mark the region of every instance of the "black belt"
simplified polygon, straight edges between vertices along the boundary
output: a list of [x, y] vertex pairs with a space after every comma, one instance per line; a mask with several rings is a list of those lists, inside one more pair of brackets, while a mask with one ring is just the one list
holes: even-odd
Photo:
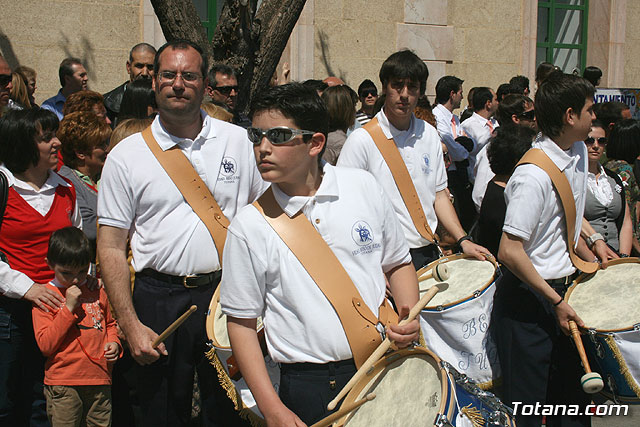
[[547, 283], [551, 286], [555, 288], [557, 288], [568, 287], [573, 281], [576, 276], [577, 278], [577, 273], [576, 273], [560, 278], [546, 280]]
[[144, 275], [169, 284], [181, 285], [187, 288], [192, 288], [210, 285], [217, 285], [220, 281], [222, 272], [219, 270], [208, 273], [184, 276], [178, 276], [166, 274], [149, 268], [146, 268], [141, 271], [136, 273], [138, 275]]
[[307, 371], [328, 372], [339, 369], [352, 368], [355, 370], [355, 363], [353, 358], [345, 360], [325, 363], [323, 364], [319, 364], [307, 362], [295, 363], [281, 363], [280, 366], [281, 371]]

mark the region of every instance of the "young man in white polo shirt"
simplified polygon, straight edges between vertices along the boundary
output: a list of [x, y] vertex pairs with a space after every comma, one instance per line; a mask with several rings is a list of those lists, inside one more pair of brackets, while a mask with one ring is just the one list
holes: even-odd
[[[570, 258], [567, 243], [567, 229], [563, 207], [547, 173], [535, 165], [526, 164], [516, 168], [505, 190], [507, 208], [498, 257], [508, 268], [498, 285], [495, 298], [492, 324], [495, 328], [498, 352], [502, 369], [504, 399], [509, 405], [519, 401], [523, 404], [581, 404], [581, 412], [590, 401], [590, 396], [584, 393], [580, 385], [581, 367], [577, 352], [570, 341], [568, 321], [573, 320], [580, 326], [584, 326], [581, 319], [563, 298], [576, 270]], [[585, 200], [587, 176], [587, 154], [583, 139], [587, 137], [594, 117], [592, 110], [594, 87], [581, 77], [559, 73], [544, 82], [538, 90], [535, 100], [537, 124], [542, 133], [532, 146], [542, 150], [565, 175], [571, 187], [576, 206], [575, 235], [580, 236]], [[558, 416], [547, 416], [547, 425], [562, 426], [590, 426], [590, 416]], [[517, 414], [517, 426], [540, 426], [542, 416], [524, 416]], [[593, 247], [600, 258], [606, 260], [606, 244], [599, 240]]]
[[[241, 371], [269, 425], [300, 426], [317, 421], [327, 414], [326, 406], [356, 371], [347, 335], [332, 305], [298, 259], [254, 205], [241, 209], [230, 225], [223, 260], [223, 276], [220, 301], [223, 312], [228, 316], [228, 330], [232, 348]], [[252, 125], [248, 130], [259, 170], [264, 180], [271, 182], [274, 199], [289, 219], [301, 211], [328, 245], [348, 274], [363, 300], [375, 316], [385, 297], [385, 274], [402, 317], [418, 301], [417, 280], [401, 228], [384, 191], [370, 174], [352, 169], [336, 168], [324, 162], [320, 165], [328, 127], [328, 112], [316, 92], [296, 83], [269, 88], [253, 102], [251, 109]], [[268, 350], [273, 360], [281, 364], [280, 396], [274, 389], [269, 379], [256, 333], [256, 318], [263, 316]], [[403, 327], [390, 326], [386, 334], [401, 347], [416, 339], [419, 325], [415, 320]]]
[[[435, 128], [424, 121], [416, 118], [413, 113], [420, 96], [425, 91], [428, 72], [426, 65], [412, 51], [404, 50], [392, 54], [383, 64], [380, 71], [380, 78], [386, 98], [383, 108], [376, 116], [379, 125], [385, 136], [395, 144], [405, 164], [419, 198], [430, 229], [435, 231], [439, 221], [459, 244], [463, 252], [484, 259], [482, 254], [489, 254], [488, 250], [473, 243], [462, 228], [446, 191], [447, 179], [443, 158], [441, 141]], [[367, 130], [358, 128], [346, 140], [337, 163], [338, 166], [353, 167], [366, 170], [374, 175], [387, 194], [399, 219], [410, 248], [413, 262], [416, 270], [438, 258], [438, 250], [435, 244], [421, 235], [417, 229], [399, 191], [391, 171]]]

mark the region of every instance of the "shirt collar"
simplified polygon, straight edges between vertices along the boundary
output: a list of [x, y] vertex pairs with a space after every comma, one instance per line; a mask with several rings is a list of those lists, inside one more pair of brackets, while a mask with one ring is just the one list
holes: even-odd
[[445, 119], [448, 121], [452, 121], [451, 120], [453, 113], [446, 108], [441, 104], [437, 104], [434, 108], [434, 110], [438, 110], [439, 112], [443, 117]]
[[60, 89], [54, 98], [54, 103], [60, 103], [64, 104], [66, 100], [66, 98], [62, 93], [62, 89]]
[[403, 131], [396, 128], [390, 123], [384, 112], [384, 108], [383, 107], [376, 116], [383, 132], [388, 139], [396, 139], [402, 136], [409, 136], [415, 133], [415, 117], [412, 113], [410, 125], [408, 129]]
[[[159, 115], [157, 115], [152, 124], [152, 133], [162, 150], [165, 151], [179, 144], [183, 141], [187, 140], [187, 138], [179, 138], [168, 133], [160, 121]], [[193, 141], [213, 139], [216, 136], [215, 129], [211, 124], [212, 120], [203, 110], [199, 110], [203, 121], [202, 129]]]
[[46, 190], [46, 189], [55, 188], [59, 185], [62, 185], [68, 187], [72, 186], [59, 175], [55, 172], [51, 171], [44, 185], [37, 191], [29, 184], [17, 178], [3, 165], [1, 165], [0, 170], [4, 173], [7, 178], [8, 184], [9, 187], [14, 186], [21, 189], [30, 191], [35, 192], [42, 192]]
[[573, 144], [569, 150], [563, 150], [552, 140], [547, 135], [539, 134], [534, 144], [535, 145], [543, 150], [562, 172], [571, 164], [573, 160], [579, 153], [577, 144], [582, 144], [582, 141], [578, 141]]
[[323, 177], [320, 186], [314, 196], [290, 196], [286, 194], [279, 188], [277, 184], [272, 184], [272, 188], [274, 196], [278, 204], [289, 217], [294, 217], [308, 202], [311, 198], [320, 199], [326, 198], [326, 199], [339, 197], [339, 189], [335, 174], [335, 168], [328, 163], [323, 161]]

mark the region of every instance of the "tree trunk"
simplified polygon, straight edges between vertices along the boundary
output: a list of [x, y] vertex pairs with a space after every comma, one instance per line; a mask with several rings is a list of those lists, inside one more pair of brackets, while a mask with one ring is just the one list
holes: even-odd
[[236, 108], [246, 112], [251, 100], [259, 90], [267, 86], [276, 68], [291, 33], [307, 0], [263, 0], [256, 13], [257, 0], [226, 0], [221, 13], [211, 44], [207, 43], [206, 34], [191, 0], [151, 0], [153, 6], [167, 40], [182, 38], [194, 41], [202, 46], [211, 61], [223, 62], [235, 68], [238, 74], [239, 93]]

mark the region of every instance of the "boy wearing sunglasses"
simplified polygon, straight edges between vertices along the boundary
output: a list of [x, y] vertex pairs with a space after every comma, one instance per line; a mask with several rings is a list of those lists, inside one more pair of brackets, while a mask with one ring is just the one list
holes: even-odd
[[[228, 332], [236, 361], [268, 425], [301, 426], [314, 423], [328, 414], [326, 407], [356, 371], [353, 355], [344, 327], [330, 301], [299, 260], [256, 207], [252, 205], [242, 209], [230, 224], [223, 259], [223, 274], [220, 303], [228, 321]], [[365, 303], [375, 317], [385, 297], [385, 275], [402, 318], [418, 300], [417, 281], [402, 231], [384, 191], [371, 175], [354, 169], [336, 168], [321, 160], [328, 128], [328, 111], [316, 92], [297, 83], [268, 88], [251, 106], [252, 126], [248, 130], [259, 171], [264, 180], [272, 183], [273, 196], [288, 226], [301, 215], [310, 223], [342, 265]], [[267, 346], [271, 358], [281, 366], [279, 396], [270, 382], [256, 333], [256, 319], [262, 315]], [[402, 347], [416, 339], [419, 326], [416, 320], [404, 326], [390, 325], [386, 335]]]
[[[580, 387], [581, 369], [578, 355], [569, 338], [569, 320], [581, 327], [585, 324], [563, 298], [577, 270], [568, 248], [565, 211], [550, 178], [544, 170], [533, 164], [524, 164], [516, 168], [505, 189], [506, 213], [498, 257], [508, 269], [498, 283], [494, 301], [492, 325], [495, 329], [496, 344], [502, 369], [504, 399], [509, 405], [519, 402], [524, 405], [566, 404], [579, 405], [583, 413], [591, 398]], [[535, 99], [537, 123], [541, 133], [533, 144], [534, 148], [541, 149], [567, 179], [575, 202], [575, 241], [570, 243], [574, 248], [585, 226], [582, 221], [587, 190], [587, 151], [583, 142], [588, 136], [593, 121], [593, 86], [582, 77], [558, 73], [549, 77], [538, 89]], [[558, 415], [547, 416], [547, 424], [563, 426], [590, 426], [590, 415]], [[515, 414], [518, 426], [540, 426], [543, 414], [529, 415]], [[606, 246], [601, 239], [592, 247], [606, 265]], [[592, 256], [584, 261], [594, 261]]]
[[0, 115], [1, 117], [9, 101], [10, 97], [10, 92], [12, 88], [12, 79], [11, 70], [8, 64], [1, 55], [0, 58]]

